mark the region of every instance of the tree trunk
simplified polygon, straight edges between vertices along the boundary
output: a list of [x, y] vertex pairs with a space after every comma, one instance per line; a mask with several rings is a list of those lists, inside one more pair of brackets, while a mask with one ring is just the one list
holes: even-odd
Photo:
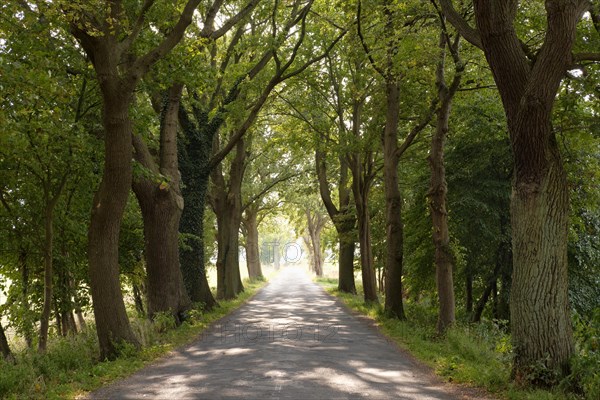
[[146, 286], [145, 285], [141, 288], [135, 281], [132, 285], [133, 298], [136, 311], [139, 317], [147, 317], [147, 315], [144, 298], [145, 297], [144, 292], [146, 291], [142, 288]]
[[398, 83], [387, 81], [386, 86], [386, 120], [383, 140], [384, 162], [384, 184], [386, 203], [386, 240], [387, 248], [385, 268], [385, 310], [388, 315], [401, 319], [405, 319], [402, 296], [403, 242], [402, 200], [398, 185], [398, 133], [397, 129], [399, 113], [399, 87]]
[[567, 247], [569, 203], [567, 181], [558, 146], [551, 124], [553, 106], [560, 83], [566, 71], [572, 64], [572, 50], [578, 22], [587, 3], [583, 1], [546, 1], [547, 26], [544, 43], [534, 61], [528, 60], [514, 28], [514, 21], [518, 3], [475, 0], [475, 14], [482, 47], [492, 71], [505, 109], [515, 164], [511, 204], [513, 263], [513, 274], [510, 305], [512, 338], [515, 351], [513, 372], [517, 382], [531, 382], [544, 385], [552, 385], [558, 383], [537, 373], [540, 364], [557, 373], [558, 379], [569, 371], [569, 362], [574, 350], [568, 295], [568, 278]]
[[[440, 105], [437, 111], [436, 129], [432, 138], [430, 154], [428, 158], [431, 171], [430, 189], [428, 194], [429, 200], [429, 207], [432, 219], [432, 235], [435, 252], [436, 284], [438, 293], [439, 307], [438, 319], [436, 328], [439, 335], [444, 334], [448, 327], [455, 322], [455, 303], [453, 277], [453, 256], [450, 246], [450, 239], [448, 225], [448, 214], [446, 206], [447, 187], [444, 162], [444, 148], [449, 126], [449, 120], [453, 98], [460, 84], [462, 74], [464, 67], [458, 56], [458, 37], [454, 43], [447, 43], [448, 39], [443, 31], [440, 34], [439, 46], [440, 50], [440, 57], [436, 73], [436, 83]], [[455, 74], [451, 86], [447, 86], [445, 76], [446, 46], [450, 47], [455, 63]]]
[[29, 269], [27, 263], [27, 250], [22, 247], [19, 250], [18, 262], [21, 278], [22, 311], [23, 315], [27, 315], [23, 328], [23, 332], [22, 332], [28, 348], [31, 349], [33, 346], [33, 328], [31, 319], [29, 317], [30, 312], [29, 299]]
[[[40, 329], [38, 345], [38, 351], [42, 353], [46, 351], [50, 317], [53, 299], [53, 212], [54, 204], [51, 204], [47, 198], [44, 222], [45, 230], [44, 255], [44, 298], [40, 322]], [[46, 197], [48, 197], [49, 188], [45, 188]]]
[[0, 352], [5, 360], [14, 360], [12, 353], [10, 349], [8, 341], [3, 327], [1, 323], [0, 324]]
[[158, 188], [152, 188], [153, 193], [144, 200], [140, 199], [144, 196], [139, 196], [144, 222], [145, 250], [144, 254], [146, 261], [147, 283], [147, 314], [150, 319], [158, 312], [167, 312], [174, 316], [178, 324], [183, 320], [183, 313], [190, 307], [190, 301], [185, 290], [181, 270], [179, 264], [179, 221], [183, 206], [183, 200], [178, 194], [172, 193], [171, 189], [162, 190]]
[[154, 161], [143, 141], [137, 136], [133, 138], [136, 160], [153, 172], [167, 177], [168, 182], [155, 183], [150, 179], [139, 178], [134, 181], [133, 188], [141, 208], [144, 224], [145, 250], [147, 284], [148, 318], [159, 312], [167, 312], [174, 316], [177, 323], [182, 321], [184, 311], [190, 307], [190, 301], [184, 286], [179, 260], [179, 223], [184, 205], [180, 190], [180, 184], [177, 153], [177, 118], [182, 87], [181, 85], [172, 85], [167, 94], [166, 103], [161, 115], [160, 153], [158, 163]]
[[[239, 233], [242, 215], [241, 186], [245, 168], [246, 150], [244, 139], [240, 139], [236, 146], [236, 155], [230, 166], [228, 186], [224, 179], [221, 166], [217, 166], [211, 173], [214, 184], [213, 201], [214, 211], [217, 217], [217, 231], [218, 244], [217, 267], [217, 298], [232, 299], [244, 290], [241, 280], [239, 264]], [[214, 148], [219, 149], [218, 137], [215, 137]]]
[[122, 97], [119, 81], [103, 86], [103, 120], [105, 131], [105, 147], [104, 170], [100, 186], [95, 195], [88, 235], [88, 255], [90, 286], [97, 331], [99, 340], [101, 359], [114, 358], [118, 352], [118, 345], [123, 342], [132, 344], [138, 348], [139, 344], [130, 327], [123, 299], [119, 277], [119, 235], [122, 219], [132, 182], [131, 160], [132, 156], [132, 127], [129, 115], [130, 96]]
[[224, 207], [215, 208], [215, 213], [217, 213], [218, 237], [217, 278], [217, 298], [224, 299], [233, 299], [243, 290], [243, 286], [241, 282], [239, 263], [239, 226], [240, 220], [233, 215], [237, 211], [226, 206]]
[[[514, 263], [510, 307], [512, 336], [516, 351], [515, 364], [515, 373], [518, 381], [526, 378], [535, 362], [543, 360], [551, 368], [560, 368], [564, 374], [568, 370], [569, 360], [574, 351], [568, 294], [567, 234], [569, 201], [566, 175], [559, 157], [556, 142], [551, 145], [555, 158], [550, 158], [548, 169], [535, 185], [517, 173], [513, 189], [511, 211]], [[547, 136], [554, 135], [549, 130]]]
[[217, 303], [210, 289], [206, 276], [206, 266], [204, 240], [204, 220], [210, 175], [209, 164], [213, 138], [218, 130], [219, 123], [209, 125], [208, 118], [208, 113], [199, 112], [196, 116], [198, 127], [193, 124], [184, 108], [180, 105], [179, 112], [179, 120], [182, 126], [186, 139], [185, 145], [180, 145], [180, 157], [179, 157], [182, 180], [185, 184], [182, 190], [185, 206], [181, 218], [179, 231], [183, 234], [194, 237], [186, 240], [186, 246], [180, 249], [180, 262], [184, 283], [188, 294], [192, 302], [203, 304], [204, 309], [209, 310], [215, 307]]
[[206, 276], [205, 251], [204, 244], [204, 219], [206, 204], [206, 195], [208, 188], [208, 175], [196, 175], [196, 171], [182, 170], [182, 178], [185, 183], [182, 193], [186, 205], [183, 211], [179, 229], [182, 234], [195, 235], [195, 239], [188, 240], [185, 247], [180, 250], [180, 263], [185, 286], [192, 302], [202, 304], [205, 310], [212, 310], [217, 304], [209, 286]]
[[245, 211], [245, 216], [242, 220], [245, 226], [246, 230], [245, 246], [246, 252], [246, 261], [250, 280], [260, 280], [264, 278], [263, 276], [260, 258], [258, 223], [258, 216], [256, 211], [249, 206]]
[[365, 302], [378, 302], [374, 264], [372, 251], [370, 230], [371, 230], [370, 216], [368, 208], [368, 193], [361, 193], [360, 196], [362, 196], [359, 201], [356, 201], [358, 226], [359, 242], [360, 246], [362, 279], [363, 283], [364, 298]]
[[[371, 188], [373, 177], [372, 171], [373, 167], [373, 157], [371, 151], [365, 151], [363, 154], [359, 153], [350, 154], [350, 168], [352, 175], [352, 190], [357, 213], [358, 230], [362, 278], [364, 299], [367, 303], [371, 302], [378, 303], [376, 279], [375, 274], [370, 232], [371, 228], [369, 206], [369, 193]], [[355, 138], [360, 138], [361, 111], [364, 104], [364, 99], [357, 99], [353, 102], [352, 121], [352, 132]]]
[[325, 224], [325, 220], [318, 211], [312, 213], [310, 209], [306, 209], [305, 212], [307, 219], [307, 229], [308, 231], [304, 239], [311, 252], [311, 256], [312, 260], [311, 265], [315, 274], [320, 278], [323, 274], [323, 257], [320, 244], [321, 232]]
[[87, 329], [87, 324], [83, 315], [82, 311], [80, 307], [77, 307], [75, 311], [79, 327], [79, 331], [81, 332]]
[[340, 237], [339, 244], [339, 254], [338, 275], [339, 279], [338, 284], [338, 289], [340, 292], [351, 293], [355, 294], [356, 292], [354, 273], [354, 260], [355, 244], [353, 240], [349, 241], [349, 240], [342, 238], [347, 235], [354, 235], [354, 228], [349, 232], [343, 232], [339, 233]]

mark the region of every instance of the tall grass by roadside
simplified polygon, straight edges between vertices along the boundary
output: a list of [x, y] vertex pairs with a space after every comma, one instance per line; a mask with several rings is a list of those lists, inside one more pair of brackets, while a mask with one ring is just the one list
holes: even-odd
[[447, 381], [483, 388], [495, 396], [515, 400], [566, 400], [579, 399], [600, 400], [600, 309], [592, 320], [585, 321], [580, 318], [575, 320], [575, 334], [577, 346], [577, 353], [572, 362], [573, 373], [552, 390], [529, 390], [517, 387], [510, 380], [512, 356], [512, 347], [510, 343], [510, 336], [500, 322], [486, 321], [478, 324], [456, 323], [444, 337], [439, 337], [435, 331], [437, 312], [434, 306], [406, 302], [407, 321], [402, 321], [387, 317], [384, 313], [381, 305], [365, 304], [361, 294], [355, 295], [338, 292], [336, 279], [326, 278], [317, 280], [329, 293], [338, 297], [350, 308], [375, 320], [383, 333], [424, 363]]
[[177, 328], [172, 317], [162, 314], [154, 318], [154, 323], [146, 319], [131, 318], [132, 327], [142, 345], [142, 350], [126, 347], [122, 349], [120, 357], [113, 361], [98, 361], [99, 355], [97, 337], [93, 326], [81, 333], [70, 337], [53, 338], [50, 342], [46, 354], [40, 354], [33, 350], [24, 350], [15, 354], [16, 362], [12, 363], [0, 359], [0, 399], [63, 399], [74, 398], [81, 394], [95, 389], [107, 383], [129, 375], [172, 350], [194, 340], [213, 322], [228, 314], [240, 306], [259, 289], [266, 284], [265, 280], [257, 282], [245, 282], [245, 291], [233, 300], [219, 302], [219, 307], [205, 313], [200, 305], [190, 311], [188, 320]]

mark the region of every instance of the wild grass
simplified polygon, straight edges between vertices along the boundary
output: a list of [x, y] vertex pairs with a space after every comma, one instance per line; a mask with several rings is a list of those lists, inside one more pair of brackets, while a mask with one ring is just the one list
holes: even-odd
[[132, 347], [123, 347], [120, 357], [113, 361], [99, 361], [99, 352], [96, 334], [93, 326], [81, 333], [70, 337], [53, 338], [45, 355], [32, 350], [17, 352], [15, 364], [0, 359], [0, 399], [68, 399], [76, 397], [117, 379], [126, 377], [160, 357], [164, 356], [174, 349], [194, 341], [212, 323], [238, 308], [264, 285], [265, 281], [251, 282], [245, 281], [245, 291], [233, 300], [219, 302], [219, 307], [205, 313], [200, 306], [190, 312], [190, 318], [177, 328], [172, 318], [166, 315], [161, 315], [152, 322], [146, 319], [132, 318], [130, 323], [143, 346], [139, 351]]
[[481, 324], [456, 323], [442, 338], [435, 333], [436, 315], [435, 307], [410, 302], [406, 303], [407, 321], [402, 321], [386, 316], [381, 305], [365, 304], [361, 294], [355, 295], [338, 292], [336, 279], [326, 278], [317, 280], [329, 293], [338, 297], [350, 308], [375, 320], [382, 332], [401, 347], [407, 350], [416, 358], [433, 369], [435, 373], [447, 381], [484, 389], [495, 397], [516, 400], [560, 400], [583, 399], [596, 400], [600, 399], [600, 341], [598, 337], [600, 330], [600, 311], [597, 318], [575, 327], [578, 351], [578, 355], [573, 359], [573, 373], [553, 390], [529, 389], [515, 386], [510, 379], [512, 356], [512, 348], [509, 335], [500, 323], [485, 320]]

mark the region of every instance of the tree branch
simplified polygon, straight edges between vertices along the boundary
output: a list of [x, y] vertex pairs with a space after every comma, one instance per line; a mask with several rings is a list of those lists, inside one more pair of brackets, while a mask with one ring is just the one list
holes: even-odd
[[399, 147], [396, 152], [396, 157], [400, 157], [410, 146], [413, 142], [415, 138], [429, 123], [435, 114], [439, 100], [437, 96], [431, 102], [428, 111], [421, 121], [415, 126], [412, 129], [403, 142]]
[[439, 0], [441, 5], [442, 11], [448, 20], [467, 41], [478, 48], [482, 49], [481, 38], [479, 32], [475, 28], [471, 27], [467, 21], [457, 12], [453, 5], [452, 0]]
[[150, 68], [154, 64], [172, 50], [181, 40], [188, 26], [191, 24], [194, 12], [201, 0], [188, 0], [182, 12], [178, 21], [171, 31], [163, 40], [160, 44], [141, 57], [136, 60], [130, 70], [130, 74], [136, 81], [144, 75]]

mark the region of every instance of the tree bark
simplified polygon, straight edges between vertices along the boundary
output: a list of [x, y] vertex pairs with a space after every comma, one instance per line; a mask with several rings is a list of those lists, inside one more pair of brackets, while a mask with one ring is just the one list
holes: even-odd
[[[364, 154], [358, 153], [350, 154], [349, 160], [350, 168], [352, 175], [352, 190], [357, 213], [358, 231], [360, 251], [361, 268], [364, 298], [365, 302], [378, 303], [377, 289], [370, 233], [371, 229], [369, 206], [369, 195], [372, 184], [373, 177], [373, 157], [371, 151], [365, 151]], [[356, 138], [360, 138], [361, 110], [365, 99], [353, 101], [352, 118], [352, 133]]]
[[[44, 254], [44, 298], [40, 322], [40, 329], [38, 343], [38, 351], [42, 353], [46, 351], [48, 335], [50, 317], [53, 299], [53, 212], [53, 205], [48, 203], [47, 201], [44, 220], [45, 231]], [[46, 188], [46, 193], [50, 188]]]
[[[432, 138], [430, 154], [428, 158], [431, 171], [430, 188], [428, 194], [433, 230], [432, 235], [435, 252], [436, 284], [438, 293], [439, 307], [438, 319], [436, 328], [439, 335], [444, 334], [448, 327], [455, 322], [455, 305], [453, 275], [453, 256], [450, 246], [450, 239], [448, 225], [448, 214], [446, 206], [447, 187], [444, 160], [444, 147], [449, 128], [449, 120], [453, 98], [460, 85], [462, 75], [464, 67], [458, 55], [459, 36], [452, 44], [445, 29], [444, 20], [441, 16], [441, 30], [439, 43], [440, 57], [436, 73], [436, 84], [438, 91], [438, 100], [440, 105], [437, 111], [436, 129]], [[455, 68], [454, 77], [449, 87], [446, 82], [445, 73], [446, 48], [449, 48], [454, 59]]]
[[356, 202], [358, 225], [361, 262], [362, 279], [363, 283], [364, 298], [365, 302], [378, 302], [376, 281], [370, 234], [371, 228], [370, 216], [368, 208], [368, 196], [361, 194], [364, 196], [360, 201]]
[[[230, 166], [228, 186], [223, 176], [221, 165], [217, 166], [211, 173], [214, 186], [212, 199], [213, 209], [217, 217], [217, 240], [218, 244], [217, 267], [217, 298], [230, 299], [234, 298], [244, 290], [241, 280], [239, 264], [239, 233], [242, 214], [241, 186], [245, 168], [246, 153], [245, 140], [241, 138], [236, 145], [236, 155]], [[219, 148], [218, 137], [215, 137], [215, 149]]]
[[399, 160], [398, 145], [399, 93], [400, 89], [399, 84], [394, 81], [392, 76], [386, 80], [386, 119], [383, 138], [384, 168], [384, 187], [386, 203], [386, 237], [387, 249], [385, 267], [385, 304], [384, 308], [387, 314], [399, 319], [405, 319], [402, 295], [403, 247], [402, 199], [398, 184], [398, 164]]
[[166, 182], [157, 183], [148, 178], [137, 178], [132, 185], [140, 206], [144, 223], [145, 250], [144, 254], [146, 262], [147, 284], [148, 317], [152, 318], [158, 312], [169, 312], [179, 324], [183, 319], [184, 313], [190, 306], [190, 301], [184, 286], [179, 260], [179, 224], [184, 205], [180, 189], [177, 149], [177, 118], [182, 87], [181, 85], [174, 85], [168, 90], [165, 106], [162, 112], [159, 159], [157, 165], [143, 141], [138, 137], [133, 138], [136, 160], [154, 174], [160, 174], [166, 178]]
[[105, 129], [105, 147], [104, 170], [100, 186], [94, 198], [91, 220], [88, 236], [88, 257], [91, 294], [102, 359], [116, 357], [119, 344], [123, 342], [130, 343], [138, 348], [139, 344], [130, 327], [120, 287], [118, 256], [119, 232], [132, 181], [131, 159], [132, 155], [132, 128], [129, 113], [129, 107], [131, 103], [131, 93], [123, 96], [118, 80], [103, 85], [103, 121]]
[[40, 322], [40, 329], [38, 345], [38, 352], [46, 352], [49, 324], [51, 310], [53, 299], [53, 269], [54, 235], [54, 210], [66, 182], [67, 174], [65, 174], [57, 185], [53, 187], [49, 171], [48, 172], [46, 179], [43, 183], [44, 199], [44, 226], [45, 236], [43, 254], [44, 252], [44, 299]]
[[305, 212], [307, 219], [307, 234], [304, 239], [310, 250], [312, 260], [311, 265], [315, 274], [319, 277], [323, 276], [323, 256], [320, 243], [321, 239], [321, 233], [326, 221], [318, 211], [312, 213], [310, 209], [306, 209]]
[[[341, 237], [339, 241], [338, 285], [338, 290], [341, 292], [356, 294], [356, 289], [354, 275], [354, 262], [355, 244], [354, 239], [350, 241]], [[350, 232], [343, 232], [339, 235], [355, 235], [354, 226]]]
[[258, 223], [258, 212], [252, 207], [247, 207], [242, 221], [245, 227], [246, 236], [245, 238], [246, 260], [250, 280], [260, 280], [264, 278], [263, 276], [260, 258]]

